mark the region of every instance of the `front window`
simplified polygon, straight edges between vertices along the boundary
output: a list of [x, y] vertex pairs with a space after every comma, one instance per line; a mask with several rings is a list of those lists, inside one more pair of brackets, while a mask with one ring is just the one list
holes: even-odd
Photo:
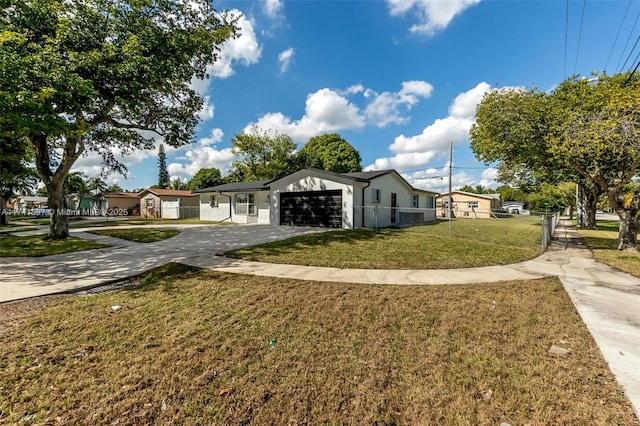
[[430, 196], [427, 196], [427, 208], [434, 208], [434, 197]]
[[412, 198], [412, 207], [414, 208], [418, 208], [419, 206], [419, 195], [413, 195]]
[[480, 206], [479, 205], [478, 201], [471, 201], [466, 203], [469, 209], [476, 209]]
[[254, 199], [254, 194], [240, 193], [235, 196], [236, 208], [236, 214], [241, 215], [256, 215]]
[[147, 198], [145, 201], [147, 209], [148, 208], [152, 208], [154, 205], [154, 200], [151, 198]]

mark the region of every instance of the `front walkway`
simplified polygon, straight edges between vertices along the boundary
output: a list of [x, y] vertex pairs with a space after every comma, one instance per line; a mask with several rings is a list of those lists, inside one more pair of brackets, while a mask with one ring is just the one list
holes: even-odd
[[562, 221], [555, 234], [556, 238], [544, 254], [532, 260], [511, 265], [449, 270], [378, 270], [346, 269], [267, 264], [220, 257], [215, 254], [231, 249], [286, 238], [305, 233], [321, 231], [316, 228], [275, 227], [258, 225], [246, 226], [173, 226], [183, 228], [181, 235], [159, 242], [146, 244], [134, 243], [82, 233], [80, 229], [71, 231], [74, 235], [108, 242], [115, 247], [36, 258], [0, 258], [3, 280], [0, 284], [0, 302], [61, 292], [73, 291], [126, 278], [172, 261], [225, 272], [320, 281], [374, 284], [428, 285], [484, 283], [558, 276], [617, 379], [629, 398], [636, 414], [640, 419], [640, 279], [596, 262], [568, 221]]

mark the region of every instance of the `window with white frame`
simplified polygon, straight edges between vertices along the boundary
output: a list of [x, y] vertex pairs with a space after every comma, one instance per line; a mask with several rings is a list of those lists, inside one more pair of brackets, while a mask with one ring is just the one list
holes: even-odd
[[479, 202], [477, 201], [470, 201], [466, 203], [468, 204], [467, 205], [468, 209], [477, 209], [479, 206]]
[[241, 215], [255, 215], [256, 213], [254, 198], [254, 194], [250, 193], [240, 193], [235, 195], [236, 214]]
[[372, 188], [372, 203], [380, 203], [381, 201], [381, 191], [380, 189]]
[[434, 208], [435, 206], [435, 204], [434, 197], [430, 196], [426, 196], [427, 200], [426, 207], [429, 208]]
[[414, 208], [418, 208], [419, 206], [419, 194], [418, 196], [417, 194], [412, 196], [412, 207]]

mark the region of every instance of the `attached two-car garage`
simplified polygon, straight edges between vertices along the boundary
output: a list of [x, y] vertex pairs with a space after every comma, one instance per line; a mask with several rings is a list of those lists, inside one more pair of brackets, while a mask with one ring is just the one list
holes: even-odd
[[342, 228], [342, 190], [325, 190], [323, 191], [285, 192], [280, 192], [280, 224], [294, 226], [317, 226], [337, 228]]

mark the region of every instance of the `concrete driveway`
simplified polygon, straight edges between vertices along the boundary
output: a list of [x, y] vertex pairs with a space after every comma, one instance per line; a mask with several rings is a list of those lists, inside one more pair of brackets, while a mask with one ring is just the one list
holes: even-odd
[[299, 235], [323, 231], [318, 228], [290, 227], [279, 227], [264, 225], [232, 226], [171, 225], [172, 228], [180, 228], [182, 232], [175, 237], [154, 243], [137, 243], [85, 233], [82, 229], [71, 229], [72, 236], [80, 237], [100, 241], [110, 244], [109, 248], [34, 258], [0, 258], [0, 269], [2, 273], [0, 284], [0, 302], [15, 300], [66, 291], [71, 291], [129, 277], [173, 261], [197, 260], [202, 257], [211, 258], [215, 253], [276, 240], [284, 239]]

